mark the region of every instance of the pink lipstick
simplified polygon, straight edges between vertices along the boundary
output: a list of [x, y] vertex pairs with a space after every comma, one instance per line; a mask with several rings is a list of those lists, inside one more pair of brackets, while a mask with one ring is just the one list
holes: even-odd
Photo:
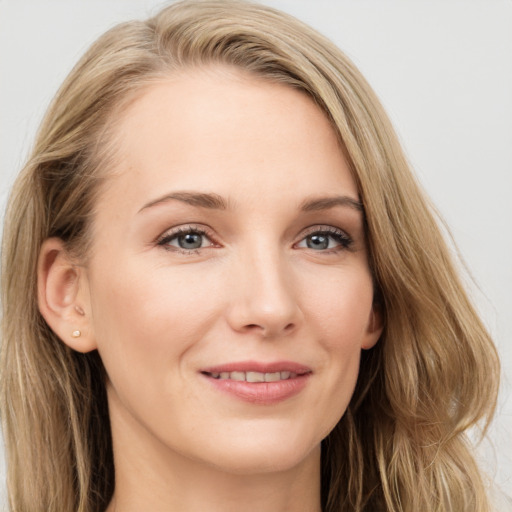
[[289, 361], [282, 361], [270, 363], [264, 363], [252, 361], [243, 361], [214, 366], [201, 370], [201, 374], [205, 376], [211, 384], [219, 390], [251, 403], [266, 405], [274, 404], [287, 399], [299, 393], [305, 386], [312, 371], [309, 367]]

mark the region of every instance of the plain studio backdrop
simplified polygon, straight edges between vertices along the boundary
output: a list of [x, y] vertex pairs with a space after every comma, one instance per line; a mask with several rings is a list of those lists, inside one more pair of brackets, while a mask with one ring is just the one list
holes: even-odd
[[[329, 37], [355, 62], [377, 92], [396, 128], [413, 168], [449, 226], [467, 267], [466, 278], [470, 292], [497, 344], [503, 367], [502, 385], [496, 417], [487, 440], [479, 448], [480, 457], [496, 485], [512, 497], [512, 81], [512, 0], [268, 0], [263, 2], [293, 14]], [[2, 218], [9, 190], [31, 146], [36, 129], [49, 102], [66, 75], [91, 42], [107, 29], [121, 21], [144, 17], [157, 11], [164, 4], [159, 0], [0, 0], [0, 204]], [[2, 483], [0, 498], [5, 496]]]

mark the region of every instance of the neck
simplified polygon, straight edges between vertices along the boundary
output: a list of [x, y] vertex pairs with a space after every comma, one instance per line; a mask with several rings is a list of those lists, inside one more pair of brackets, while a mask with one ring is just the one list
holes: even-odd
[[263, 510], [270, 512], [320, 512], [320, 488], [319, 481], [313, 486], [308, 470], [252, 475], [234, 475], [211, 468], [206, 468], [189, 461], [182, 461], [176, 469], [162, 473], [156, 472], [154, 467], [138, 464], [137, 471], [116, 471], [116, 491], [107, 512], [133, 512], [147, 509], [156, 512], [187, 510], [189, 512], [237, 512], [242, 509], [248, 512], [259, 512]]
[[185, 510], [189, 512], [238, 512], [242, 509], [246, 512], [320, 512], [320, 446], [316, 447], [307, 457], [294, 467], [274, 472], [271, 467], [261, 471], [239, 473], [210, 465], [202, 461], [194, 460], [164, 446], [148, 432], [134, 431], [118, 416], [112, 423], [116, 485], [113, 498], [106, 512], [134, 512], [144, 510], [155, 512], [168, 512]]

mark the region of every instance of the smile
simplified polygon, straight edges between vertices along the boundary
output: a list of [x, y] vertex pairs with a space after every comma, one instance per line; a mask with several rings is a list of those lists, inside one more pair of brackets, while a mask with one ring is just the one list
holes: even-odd
[[209, 376], [215, 379], [225, 380], [242, 381], [253, 383], [268, 382], [274, 382], [296, 378], [298, 374], [293, 372], [287, 371], [267, 373], [252, 371], [245, 372], [241, 371], [234, 371], [230, 372], [220, 372], [205, 373]]
[[234, 398], [251, 404], [264, 405], [270, 405], [279, 403], [299, 394], [305, 387], [313, 372], [309, 367], [292, 362], [261, 363], [252, 361], [232, 363], [205, 369], [200, 372], [215, 389]]

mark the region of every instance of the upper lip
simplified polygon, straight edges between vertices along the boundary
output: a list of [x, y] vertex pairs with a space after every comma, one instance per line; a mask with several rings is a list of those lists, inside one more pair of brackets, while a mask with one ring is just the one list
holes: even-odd
[[271, 373], [288, 371], [300, 375], [308, 373], [312, 371], [308, 366], [298, 363], [290, 361], [260, 362], [256, 361], [242, 361], [238, 362], [232, 362], [200, 369], [202, 373], [214, 373], [233, 372], [237, 371], [244, 372], [250, 372]]

